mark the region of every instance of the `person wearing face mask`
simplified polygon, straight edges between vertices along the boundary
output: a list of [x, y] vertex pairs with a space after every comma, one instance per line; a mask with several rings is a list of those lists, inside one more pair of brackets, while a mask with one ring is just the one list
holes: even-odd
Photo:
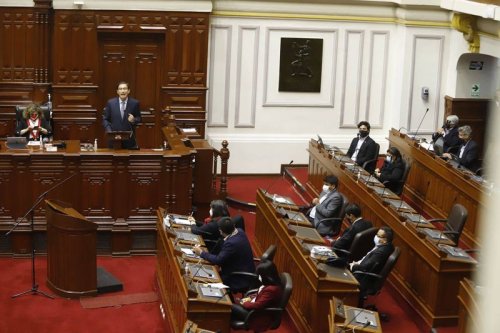
[[217, 222], [221, 236], [223, 237], [223, 242], [219, 253], [215, 254], [204, 251], [197, 245], [192, 250], [202, 258], [220, 267], [220, 275], [223, 283], [229, 287], [233, 292], [246, 289], [250, 286], [251, 282], [247, 279], [242, 279], [241, 276], [232, 275], [233, 272], [242, 272], [255, 273], [255, 268], [252, 250], [248, 238], [243, 230], [235, 227], [234, 222], [228, 217], [224, 217]]
[[381, 169], [375, 169], [374, 174], [389, 190], [395, 192], [399, 189], [401, 180], [403, 179], [405, 168], [405, 163], [402, 158], [400, 151], [395, 147], [390, 147], [387, 151], [386, 158], [383, 165]]
[[[460, 146], [457, 152], [456, 158], [460, 166], [462, 166], [474, 172], [479, 168], [480, 164], [478, 156], [479, 154], [478, 150], [479, 150], [478, 144], [472, 139], [472, 130], [470, 126], [466, 125], [462, 126], [458, 129], [458, 133], [460, 141]], [[453, 154], [449, 153], [445, 153], [441, 156], [446, 159], [453, 159]]]
[[210, 217], [204, 222], [195, 221], [195, 220], [191, 215], [188, 220], [197, 224], [191, 227], [191, 232], [196, 235], [200, 235], [205, 241], [209, 240], [206, 244], [209, 251], [213, 254], [216, 247], [216, 243], [221, 237], [219, 231], [218, 221], [224, 217], [229, 217], [229, 213], [226, 202], [222, 200], [213, 200], [210, 204], [210, 212], [209, 210]]
[[432, 139], [435, 143], [438, 139], [442, 138], [443, 142], [443, 152], [447, 153], [451, 153], [455, 154], [459, 148], [460, 144], [458, 133], [458, 126], [459, 120], [458, 116], [454, 115], [447, 116], [445, 124], [434, 133], [433, 132]]
[[[358, 136], [353, 139], [348, 150], [346, 155], [352, 159], [356, 163], [361, 166], [366, 162], [374, 158], [377, 150], [377, 147], [374, 140], [369, 136], [370, 126], [369, 122], [365, 121], [360, 121], [357, 126], [359, 130]], [[372, 163], [368, 163], [365, 168], [371, 174], [375, 168], [376, 162]]]
[[346, 256], [345, 252], [335, 250], [349, 250], [356, 234], [372, 227], [372, 222], [367, 220], [363, 219], [361, 215], [361, 211], [360, 207], [356, 204], [352, 203], [347, 206], [345, 210], [345, 219], [349, 222], [350, 226], [345, 229], [340, 237], [335, 240], [332, 244], [332, 248], [335, 253], [340, 257]]
[[[265, 308], [278, 306], [283, 292], [281, 284], [281, 280], [274, 262], [266, 260], [262, 262], [257, 266], [256, 271], [262, 284], [256, 293], [250, 295], [235, 302], [232, 306], [231, 313], [231, 320], [245, 320], [251, 310], [257, 310]], [[273, 317], [268, 314], [260, 314], [252, 321], [250, 329], [256, 331], [266, 330], [272, 321]]]
[[[358, 261], [350, 263], [350, 270], [353, 272], [360, 271], [373, 273], [377, 274], [381, 271], [390, 255], [394, 252], [394, 247], [392, 243], [393, 239], [393, 232], [391, 228], [387, 227], [381, 227], [377, 232], [377, 233], [374, 237], [374, 242], [375, 246], [361, 259]], [[365, 275], [361, 275], [357, 278], [360, 285], [360, 295], [362, 295], [365, 290], [369, 289], [374, 280], [369, 276]]]
[[314, 198], [312, 202], [313, 207], [309, 211], [307, 215], [309, 220], [322, 236], [328, 235], [332, 235], [332, 226], [320, 223], [322, 219], [334, 217], [338, 215], [344, 200], [341, 195], [337, 190], [338, 184], [338, 177], [331, 175], [324, 178], [324, 184], [319, 198]]
[[39, 141], [41, 136], [43, 140], [51, 135], [51, 128], [50, 124], [48, 120], [44, 118], [44, 115], [39, 105], [37, 104], [29, 104], [23, 112], [23, 121], [20, 121], [16, 130], [17, 135], [26, 137], [28, 141]]

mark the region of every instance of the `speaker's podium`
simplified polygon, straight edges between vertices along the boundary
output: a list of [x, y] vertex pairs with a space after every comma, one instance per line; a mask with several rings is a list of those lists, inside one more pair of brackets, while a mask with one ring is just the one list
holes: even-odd
[[108, 132], [106, 133], [106, 137], [112, 149], [118, 150], [119, 149], [123, 149], [123, 142], [131, 139], [133, 131], [111, 131], [113, 132]]
[[123, 286], [117, 280], [102, 269], [97, 268], [96, 246], [97, 224], [88, 220], [74, 209], [64, 202], [53, 200], [46, 200], [47, 236], [47, 286], [55, 293], [61, 296], [71, 298], [95, 295], [99, 292], [123, 290]]

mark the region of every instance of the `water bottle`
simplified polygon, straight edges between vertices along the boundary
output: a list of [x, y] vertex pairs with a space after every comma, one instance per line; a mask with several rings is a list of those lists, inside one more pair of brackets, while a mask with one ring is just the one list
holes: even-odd
[[94, 141], [94, 151], [97, 151], [98, 147], [97, 140], [96, 138]]

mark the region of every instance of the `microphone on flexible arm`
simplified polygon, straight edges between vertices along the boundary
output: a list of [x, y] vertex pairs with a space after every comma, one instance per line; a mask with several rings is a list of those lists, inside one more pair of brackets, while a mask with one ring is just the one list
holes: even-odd
[[18, 219], [18, 220], [10, 230], [6, 233], [4, 234], [7, 236], [14, 231], [17, 227], [28, 215], [28, 214], [32, 212], [45, 197], [46, 195], [55, 189], [59, 187], [70, 179], [74, 177], [77, 173], [75, 172], [61, 181], [55, 184], [50, 188], [44, 192], [39, 195], [32, 206], [31, 207], [22, 218]]
[[[270, 189], [276, 184], [279, 179], [279, 178], [275, 179], [268, 185], [268, 186], [263, 193], [264, 195], [269, 197], [269, 195], [268, 194]], [[284, 168], [283, 166], [283, 170], [281, 173], [281, 177], [283, 178], [285, 174], [286, 167], [288, 167], [292, 165], [294, 161], [292, 159]], [[273, 199], [273, 203], [275, 201], [274, 197]]]
[[429, 110], [429, 108], [427, 108], [424, 114], [421, 119], [416, 131], [413, 137], [414, 141], [415, 140], [418, 133], [425, 117]]

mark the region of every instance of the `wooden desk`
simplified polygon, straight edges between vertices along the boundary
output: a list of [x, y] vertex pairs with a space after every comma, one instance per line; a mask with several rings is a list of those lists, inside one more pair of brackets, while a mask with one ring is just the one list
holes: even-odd
[[400, 247], [401, 255], [389, 278], [390, 282], [403, 298], [407, 300], [429, 326], [457, 325], [458, 317], [458, 303], [456, 297], [458, 293], [459, 282], [465, 277], [469, 277], [475, 268], [475, 261], [458, 259], [442, 254], [434, 243], [422, 238], [416, 231], [412, 224], [406, 223], [394, 208], [385, 204], [377, 194], [362, 182], [357, 180], [357, 176], [348, 171], [343, 164], [334, 158], [327, 152], [319, 147], [315, 141], [311, 140], [309, 146], [309, 164], [308, 187], [317, 194], [323, 183], [324, 176], [328, 174], [336, 175], [339, 179], [339, 189], [351, 202], [359, 204], [363, 213], [363, 217], [373, 222], [375, 227], [388, 226], [392, 228], [395, 234], [394, 245]]
[[[197, 189], [196, 181], [193, 177], [193, 167], [195, 163], [196, 150], [180, 145], [166, 151], [149, 149], [133, 150], [121, 150], [99, 149], [95, 151], [80, 151], [80, 141], [65, 141], [66, 148], [56, 152], [45, 152], [38, 149], [10, 150], [6, 148], [5, 142], [0, 142], [0, 210], [0, 233], [10, 229], [18, 218], [22, 217], [39, 195], [70, 175], [75, 174], [73, 178], [46, 195], [46, 199], [61, 199], [69, 203], [87, 219], [97, 224], [97, 253], [121, 255], [152, 253], [156, 252], [156, 207], [165, 206], [177, 212], [186, 214], [191, 211], [193, 195], [193, 181]], [[27, 223], [21, 223], [8, 240], [4, 238], [0, 240], [0, 252], [8, 254], [26, 254], [30, 252], [29, 227]], [[41, 204], [35, 211], [35, 230], [39, 252], [45, 252], [46, 208]], [[211, 158], [206, 170], [211, 174]], [[203, 186], [211, 186], [204, 180]], [[196, 172], [201, 173], [201, 165]]]
[[464, 279], [460, 284], [458, 299], [459, 301], [459, 333], [466, 333], [472, 330], [478, 333], [478, 323], [480, 319], [476, 317], [480, 315], [478, 300], [479, 300], [479, 294], [476, 287], [472, 281], [468, 279]]
[[[295, 236], [295, 231], [289, 229], [285, 220], [277, 215], [275, 210], [263, 193], [259, 189], [257, 196], [256, 226], [254, 248], [259, 255], [272, 244], [278, 246], [274, 261], [280, 272], [290, 272], [293, 283], [293, 290], [287, 309], [299, 332], [306, 332], [315, 333], [328, 331], [328, 308], [329, 300], [334, 296], [344, 299], [347, 304], [357, 304], [359, 291], [358, 283], [354, 277], [348, 270], [331, 267], [313, 260], [299, 238]], [[294, 226], [293, 227], [300, 228], [302, 232], [307, 232], [307, 238], [321, 238], [315, 229], [311, 227], [307, 230], [301, 229], [307, 227]]]
[[[166, 332], [184, 333], [183, 328], [188, 319], [207, 329], [214, 331], [219, 330], [224, 333], [230, 333], [230, 321], [231, 301], [227, 295], [220, 297], [204, 297], [200, 289], [204, 284], [196, 282], [185, 274], [186, 267], [182, 265], [181, 254], [176, 246], [184, 241], [175, 238], [175, 230], [166, 229], [163, 222], [164, 209], [158, 209], [157, 214], [157, 241], [158, 245], [156, 279], [160, 294], [160, 305]], [[221, 282], [217, 272], [217, 277], [214, 281]], [[203, 245], [203, 240], [199, 237], [199, 242]], [[215, 272], [215, 266], [211, 266]]]
[[447, 218], [453, 204], [458, 203], [464, 206], [468, 211], [468, 217], [460, 240], [468, 247], [479, 248], [481, 244], [478, 233], [480, 229], [478, 216], [484, 205], [482, 198], [486, 193], [486, 188], [479, 182], [475, 180], [466, 172], [456, 169], [434, 154], [418, 146], [414, 140], [392, 128], [389, 134], [389, 139], [391, 146], [397, 147], [405, 158], [411, 161], [411, 168], [406, 182], [404, 195], [431, 216], [435, 218]]
[[[329, 324], [330, 322], [329, 331], [331, 333], [356, 332], [382, 333], [382, 328], [378, 312], [372, 311], [365, 309], [344, 305], [340, 300], [333, 298], [330, 302]], [[370, 324], [365, 324], [367, 320]]]

